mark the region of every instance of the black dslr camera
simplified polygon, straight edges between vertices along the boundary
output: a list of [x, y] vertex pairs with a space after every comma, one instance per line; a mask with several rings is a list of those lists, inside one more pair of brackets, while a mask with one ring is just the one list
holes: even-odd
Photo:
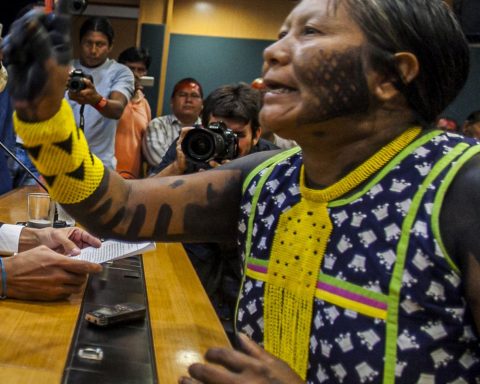
[[219, 162], [223, 160], [230, 160], [238, 157], [238, 139], [236, 134], [222, 122], [214, 122], [205, 128], [198, 126], [187, 132], [182, 142], [182, 150], [189, 160], [196, 162], [207, 163], [212, 160]]
[[70, 77], [67, 84], [67, 88], [71, 91], [76, 92], [80, 91], [86, 88], [86, 85], [84, 79], [88, 79], [93, 82], [93, 78], [89, 75], [84, 73], [81, 69], [75, 69], [70, 75]]

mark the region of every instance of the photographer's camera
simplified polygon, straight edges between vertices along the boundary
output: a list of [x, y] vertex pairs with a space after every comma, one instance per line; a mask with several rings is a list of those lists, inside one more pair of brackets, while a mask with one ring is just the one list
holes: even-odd
[[91, 76], [86, 74], [80, 69], [75, 69], [70, 75], [67, 86], [70, 91], [74, 92], [78, 92], [86, 88], [85, 78], [86, 79], [90, 79], [88, 80], [93, 81], [92, 77]]
[[230, 160], [238, 157], [238, 139], [236, 134], [222, 122], [210, 123], [207, 128], [197, 127], [187, 132], [182, 142], [182, 150], [188, 159], [195, 162], [207, 163], [212, 160], [219, 162], [225, 160]]

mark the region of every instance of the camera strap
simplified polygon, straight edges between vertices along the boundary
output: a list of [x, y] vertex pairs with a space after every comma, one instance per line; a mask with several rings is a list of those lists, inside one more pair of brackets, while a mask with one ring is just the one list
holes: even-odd
[[85, 104], [82, 104], [80, 108], [79, 117], [79, 126], [82, 131], [84, 131], [85, 120], [84, 116]]

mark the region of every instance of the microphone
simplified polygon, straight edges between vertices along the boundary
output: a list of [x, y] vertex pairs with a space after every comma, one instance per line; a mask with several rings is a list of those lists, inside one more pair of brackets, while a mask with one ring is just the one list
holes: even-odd
[[21, 161], [0, 141], [0, 147], [14, 160], [35, 180], [41, 188], [42, 187], [48, 194], [48, 190], [46, 187], [31, 171], [25, 164]]

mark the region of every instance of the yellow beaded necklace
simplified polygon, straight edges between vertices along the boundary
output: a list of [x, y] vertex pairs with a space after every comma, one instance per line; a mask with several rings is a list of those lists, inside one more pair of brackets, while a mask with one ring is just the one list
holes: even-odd
[[346, 176], [331, 186], [322, 190], [312, 190], [305, 186], [304, 168], [301, 170], [300, 183], [301, 201], [289, 210], [281, 214], [273, 241], [265, 287], [264, 319], [265, 323], [264, 344], [267, 351], [284, 360], [305, 380], [307, 369], [314, 297], [321, 264], [333, 226], [328, 214], [327, 203], [352, 190], [380, 169], [418, 136], [421, 131], [420, 127], [412, 127], [406, 131]]

